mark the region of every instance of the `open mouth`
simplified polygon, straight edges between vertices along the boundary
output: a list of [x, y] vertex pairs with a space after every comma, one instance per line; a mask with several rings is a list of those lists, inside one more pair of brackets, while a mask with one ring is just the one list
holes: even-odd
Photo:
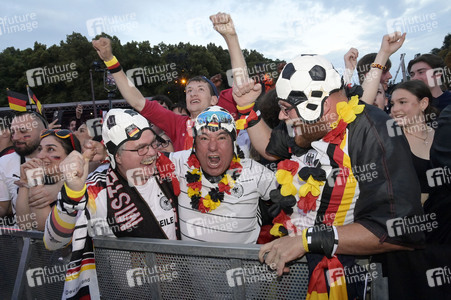
[[190, 103], [192, 104], [196, 104], [200, 103], [200, 100], [198, 99], [193, 99], [195, 100], [191, 100]]
[[219, 156], [217, 155], [209, 155], [208, 158], [208, 165], [213, 168], [218, 167], [220, 163], [221, 160]]
[[145, 159], [141, 161], [141, 164], [146, 165], [150, 165], [154, 163], [156, 159], [156, 157], [154, 156], [152, 157], [150, 157]]

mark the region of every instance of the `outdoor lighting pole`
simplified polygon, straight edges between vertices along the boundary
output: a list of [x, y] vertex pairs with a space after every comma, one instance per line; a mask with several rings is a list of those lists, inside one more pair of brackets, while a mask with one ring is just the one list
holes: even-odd
[[95, 99], [94, 89], [92, 73], [92, 69], [90, 67], [89, 71], [90, 75], [91, 91], [92, 95], [92, 99], [94, 114], [94, 118], [97, 118], [97, 113]]

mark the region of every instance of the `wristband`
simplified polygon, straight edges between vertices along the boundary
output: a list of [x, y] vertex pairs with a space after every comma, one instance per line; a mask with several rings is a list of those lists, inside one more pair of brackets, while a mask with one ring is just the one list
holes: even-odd
[[386, 71], [387, 69], [387, 67], [379, 64], [373, 63], [371, 64], [371, 68], [375, 68], [379, 69], [383, 71]]
[[64, 183], [64, 187], [65, 187], [66, 194], [70, 199], [74, 201], [79, 202], [84, 195], [85, 195], [86, 189], [86, 183], [84, 186], [82, 190], [80, 191], [74, 191], [69, 188], [66, 184], [67, 183]]
[[308, 228], [307, 228], [302, 231], [302, 239], [303, 247], [306, 252], [310, 252], [308, 246], [307, 236], [306, 235]]
[[255, 102], [252, 103], [246, 106], [241, 106], [237, 105], [236, 107], [239, 113], [243, 115], [245, 114], [249, 114], [251, 110], [252, 110], [255, 104]]
[[249, 128], [250, 128], [258, 123], [261, 119], [261, 115], [260, 111], [254, 111], [252, 108], [250, 112], [248, 115], [242, 114], [240, 115], [240, 119], [236, 121], [236, 129], [239, 130], [243, 130]]
[[[307, 245], [307, 247], [304, 245], [304, 249], [308, 248], [309, 252], [325, 255], [329, 259], [333, 257], [338, 247], [338, 233], [335, 226], [330, 226], [322, 224], [321, 225], [308, 228], [305, 232], [305, 238]], [[304, 233], [303, 231], [303, 245], [304, 243]]]
[[118, 72], [122, 70], [122, 68], [120, 64], [115, 56], [112, 57], [114, 58], [108, 61], [104, 61], [104, 62], [111, 74]]

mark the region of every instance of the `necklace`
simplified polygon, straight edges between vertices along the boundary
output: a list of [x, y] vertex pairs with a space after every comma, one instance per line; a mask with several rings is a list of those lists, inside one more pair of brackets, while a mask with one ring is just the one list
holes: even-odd
[[194, 169], [188, 170], [186, 174], [186, 179], [188, 188], [187, 193], [191, 200], [191, 205], [193, 209], [196, 209], [203, 213], [206, 213], [219, 207], [224, 198], [224, 193], [229, 195], [231, 194], [230, 190], [234, 187], [235, 181], [241, 173], [242, 169], [242, 165], [240, 163], [240, 158], [236, 156], [233, 158], [228, 169], [224, 174], [217, 187], [211, 188], [207, 195], [203, 198], [202, 193], [202, 173], [200, 170], [200, 164], [194, 153], [190, 155], [188, 162], [188, 166]]
[[423, 138], [412, 133], [407, 130], [406, 129], [406, 133], [418, 139], [422, 140], [425, 145], [428, 145], [428, 141], [427, 140], [429, 136], [428, 129], [426, 129], [426, 136], [427, 137]]
[[[283, 161], [279, 162], [275, 176], [281, 188], [271, 191], [271, 199], [274, 203], [270, 210], [273, 217], [273, 226], [270, 231], [270, 234], [278, 237], [286, 235], [291, 231], [295, 233], [298, 231], [291, 221], [291, 216], [294, 204], [305, 213], [316, 209], [316, 201], [322, 192], [320, 187], [324, 185], [327, 178], [325, 171], [321, 168], [321, 164], [318, 162], [315, 167], [305, 167], [298, 171], [299, 167], [298, 162], [288, 159]], [[332, 124], [332, 129], [322, 140], [331, 144], [340, 145], [345, 137], [347, 126], [355, 120], [357, 115], [363, 112], [364, 105], [359, 105], [359, 100], [357, 96], [353, 96], [349, 102], [341, 102], [337, 104], [337, 111], [339, 118], [336, 122]], [[306, 182], [297, 190], [293, 183], [297, 173], [299, 180]], [[299, 196], [299, 201], [294, 197], [297, 193]]]

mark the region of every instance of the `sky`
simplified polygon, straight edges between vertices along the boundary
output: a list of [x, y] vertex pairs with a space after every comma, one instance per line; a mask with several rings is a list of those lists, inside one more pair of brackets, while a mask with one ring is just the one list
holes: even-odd
[[[234, 0], [224, 1], [207, 0], [195, 1], [172, 0], [156, 1], [152, 0], [106, 1], [59, 1], [3, 0], [0, 16], [0, 52], [9, 46], [21, 49], [33, 48], [35, 40], [48, 46], [58, 44], [73, 32], [78, 32], [90, 39], [101, 31], [117, 36], [123, 42], [148, 40], [152, 44], [163, 42], [167, 44], [176, 44], [180, 42], [202, 45], [212, 43], [226, 47], [224, 40], [212, 27], [209, 16], [218, 12], [226, 12], [232, 15], [242, 48], [254, 49], [271, 59], [290, 60], [300, 53], [320, 54], [326, 56], [340, 72], [344, 67], [343, 56], [352, 47], [359, 49], [359, 58], [368, 53], [378, 52], [383, 35], [396, 30], [407, 32], [407, 38], [402, 48], [392, 55], [392, 73], [394, 77], [399, 64], [401, 53], [406, 53], [405, 60], [406, 64], [418, 53], [428, 53], [433, 48], [441, 48], [445, 35], [451, 33], [450, 0], [357, 1], [319, 0], [315, 1], [291, 0], [270, 1], [266, 0]], [[398, 74], [396, 82], [400, 81], [402, 74]]]

